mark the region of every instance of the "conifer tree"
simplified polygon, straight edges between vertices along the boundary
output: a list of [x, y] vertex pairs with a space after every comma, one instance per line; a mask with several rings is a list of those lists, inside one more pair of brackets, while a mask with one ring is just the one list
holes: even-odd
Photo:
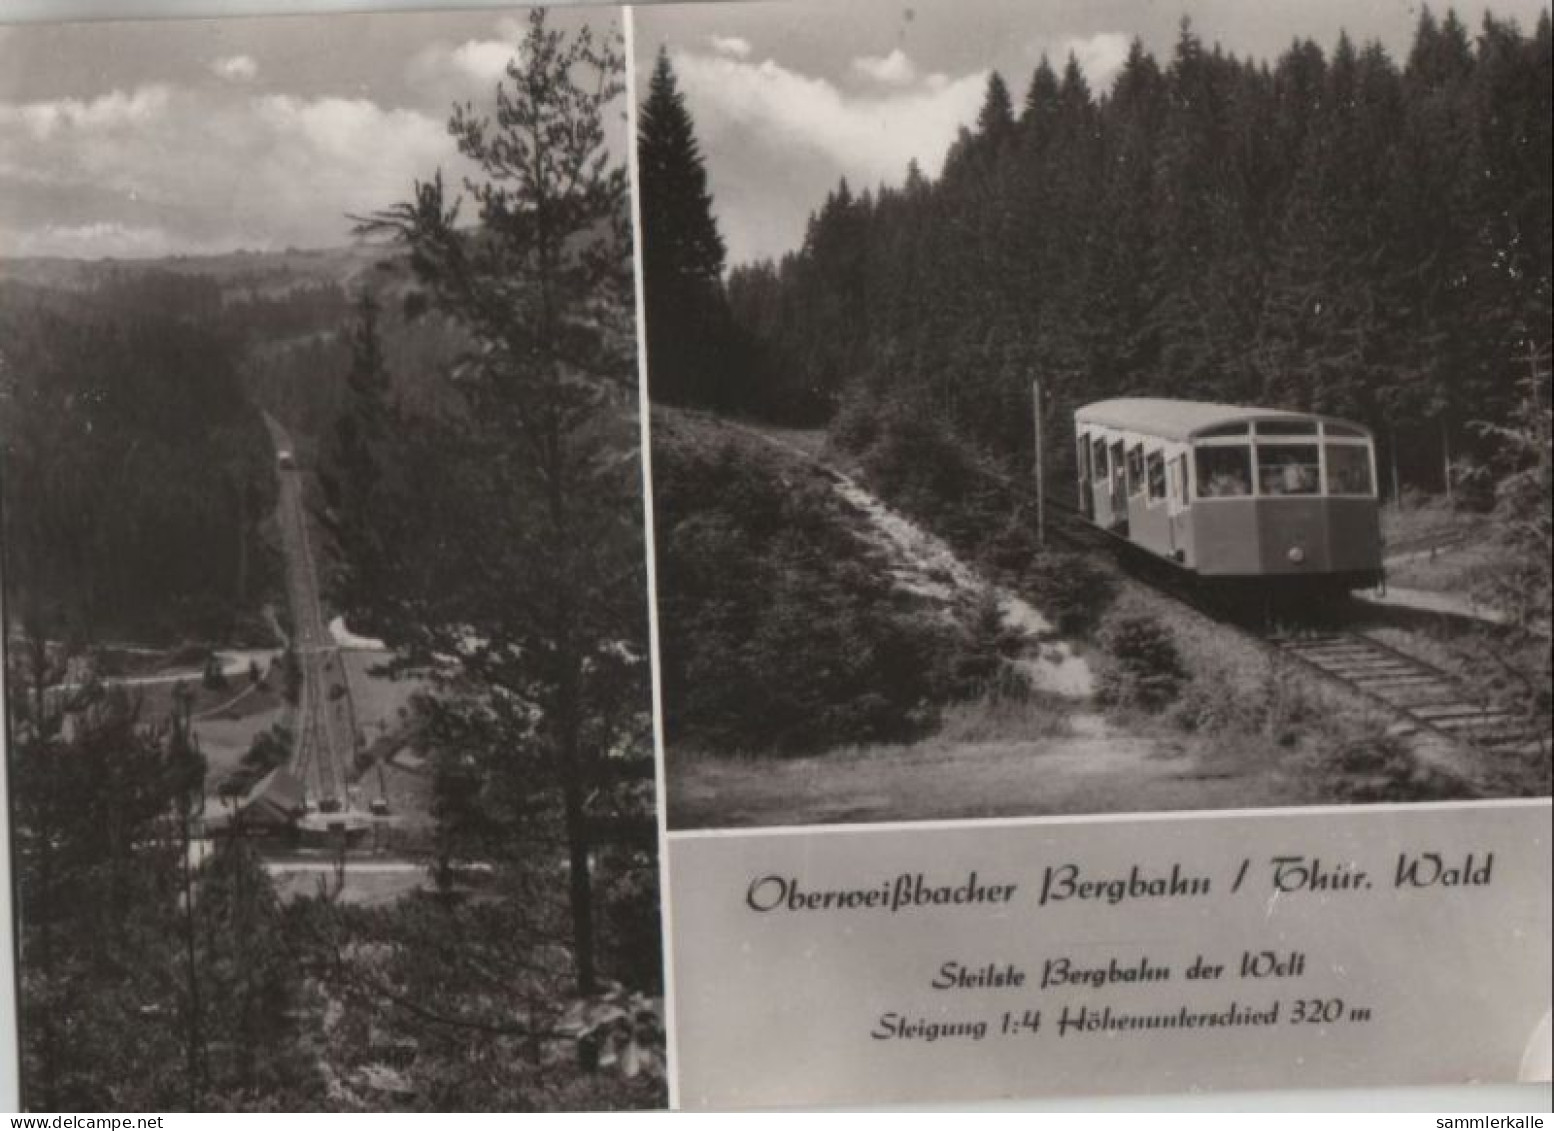
[[1520, 401], [1508, 368], [1548, 341], [1551, 285], [1550, 20], [1545, 12], [1531, 32], [1487, 16], [1475, 44], [1456, 15], [1423, 12], [1403, 64], [1378, 45], [1338, 37], [1329, 58], [1315, 41], [1297, 39], [1271, 67], [1207, 46], [1186, 23], [1165, 70], [1136, 41], [1110, 90], [1091, 94], [1076, 61], [1037, 67], [1015, 123], [1001, 78], [991, 76], [978, 119], [960, 130], [934, 180], [917, 172], [864, 208], [833, 191], [817, 210], [803, 245], [742, 292], [738, 320], [763, 355], [782, 358], [783, 382], [763, 402], [781, 405], [794, 389], [822, 387], [856, 433], [871, 401], [882, 415], [925, 409], [978, 449], [1023, 464], [1029, 429], [1018, 427], [1019, 385], [1034, 366], [1048, 375], [1054, 403], [1151, 393], [1318, 409], [1356, 418], [1378, 430], [1391, 480], [1437, 490], [1453, 456], [1493, 463], [1490, 435], [1462, 425], [1472, 416], [1504, 425]]
[[335, 425], [322, 479], [326, 494], [336, 513], [336, 524], [348, 572], [343, 594], [346, 606], [368, 607], [383, 566], [385, 547], [394, 540], [394, 532], [385, 527], [393, 520], [380, 504], [386, 492], [383, 448], [393, 421], [393, 407], [390, 401], [391, 380], [381, 342], [381, 311], [374, 293], [365, 289], [358, 298], [356, 322], [351, 334], [351, 363], [346, 375], [347, 403]]
[[667, 401], [718, 402], [721, 396], [720, 384], [734, 375], [717, 372], [722, 335], [726, 335], [722, 290], [725, 245], [714, 221], [706, 171], [690, 116], [666, 50], [660, 50], [646, 97], [639, 108], [638, 149], [646, 335], [650, 385], [654, 396]]
[[984, 137], [1001, 138], [1011, 130], [1015, 121], [1012, 99], [1006, 82], [998, 72], [994, 71], [989, 75], [983, 104], [977, 120], [977, 132]]
[[[460, 327], [472, 346], [446, 382], [460, 410], [403, 424], [399, 455], [409, 463], [396, 500], [415, 536], [400, 543], [376, 603], [374, 628], [405, 656], [443, 674], [423, 711], [429, 742], [449, 768], [474, 767], [479, 804], [496, 834], [478, 846], [481, 861], [500, 863], [509, 882], [547, 888], [559, 874], [567, 884], [565, 934], [576, 991], [587, 997], [600, 989], [594, 869], [600, 825], [619, 807], [638, 816], [644, 798], [617, 785], [644, 765], [646, 611], [639, 486], [634, 470], [636, 396], [627, 172], [608, 150], [604, 116], [624, 92], [618, 36], [601, 41], [587, 28], [569, 34], [549, 27], [544, 9], [535, 9], [489, 118], [469, 106], [456, 107], [448, 128], [480, 176], [465, 183], [479, 223], [468, 227], [439, 177], [415, 186], [413, 199], [365, 220], [363, 227], [403, 240], [428, 301]], [[549, 892], [521, 905], [533, 931], [547, 930]]]

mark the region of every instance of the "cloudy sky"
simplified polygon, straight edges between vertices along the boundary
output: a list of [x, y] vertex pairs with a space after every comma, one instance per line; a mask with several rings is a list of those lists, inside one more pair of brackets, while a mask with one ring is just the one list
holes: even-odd
[[[1297, 37], [1311, 37], [1327, 49], [1345, 28], [1355, 40], [1379, 40], [1397, 57], [1405, 56], [1419, 12], [1418, 0], [802, 0], [778, 3], [707, 3], [636, 9], [634, 14], [639, 90], [643, 88], [659, 47], [667, 47], [696, 123], [731, 264], [790, 250], [801, 240], [807, 215], [844, 174], [854, 187], [898, 182], [914, 156], [927, 173], [936, 173], [960, 125], [974, 122], [991, 68], [1002, 72], [1018, 101], [1043, 53], [1059, 68], [1072, 51], [1097, 92], [1110, 85], [1135, 35], [1162, 61], [1168, 61], [1183, 15], [1191, 18], [1199, 36], [1241, 56], [1273, 60]], [[1530, 30], [1548, 0], [1494, 0], [1493, 10]], [[1471, 30], [1477, 28], [1482, 7], [1458, 4]]]
[[[487, 102], [523, 30], [523, 12], [454, 13], [0, 26], [0, 256], [56, 255], [97, 258], [340, 245], [350, 240], [348, 215], [392, 205], [440, 167], [456, 184], [464, 169], [444, 126], [454, 101]], [[587, 18], [600, 27], [617, 23], [616, 12], [598, 9]], [[576, 25], [583, 16], [553, 19], [558, 26]]]

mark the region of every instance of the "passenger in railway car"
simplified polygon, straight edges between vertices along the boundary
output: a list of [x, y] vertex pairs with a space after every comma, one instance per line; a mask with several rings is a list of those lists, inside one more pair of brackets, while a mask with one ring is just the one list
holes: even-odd
[[1201, 493], [1205, 497], [1228, 497], [1250, 495], [1249, 487], [1245, 478], [1238, 469], [1228, 469], [1222, 468], [1214, 471], [1206, 486]]
[[1251, 495], [1251, 490], [1244, 453], [1238, 449], [1229, 448], [1225, 449], [1199, 449], [1199, 496], [1205, 498], [1233, 497]]
[[1246, 445], [1227, 445], [1223, 446], [1203, 446], [1196, 448], [1195, 455], [1197, 467], [1198, 498], [1215, 498], [1249, 496], [1252, 492], [1251, 451]]
[[1304, 495], [1320, 493], [1319, 467], [1315, 449], [1260, 447], [1258, 451], [1259, 474], [1259, 489], [1261, 494], [1271, 496]]
[[1279, 481], [1278, 490], [1271, 493], [1290, 494], [1310, 494], [1318, 491], [1317, 480], [1314, 469], [1309, 466], [1288, 461], [1279, 470]]

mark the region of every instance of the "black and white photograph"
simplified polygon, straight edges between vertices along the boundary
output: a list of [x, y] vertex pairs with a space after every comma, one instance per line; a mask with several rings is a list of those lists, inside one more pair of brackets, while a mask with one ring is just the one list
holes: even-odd
[[634, 11], [643, 282], [668, 827], [673, 831], [1541, 798], [1550, 796], [1550, 15], [1542, 0], [1454, 8], [1397, 3], [898, 3], [867, 1], [648, 6]]
[[23, 1111], [434, 1111], [658, 1108], [667, 1104], [650, 636], [633, 244], [626, 30], [620, 9], [600, 7], [0, 26], [0, 421], [7, 776]]
[[1554, 494], [1554, 33], [1548, 0], [1298, 0], [733, 0], [505, 7], [469, 0], [203, 0], [71, 22], [0, 10], [0, 615], [3, 675], [0, 1107], [9, 1101], [11, 1032], [24, 1112], [409, 1113], [878, 1108], [905, 1104], [1300, 1105], [1384, 1087], [1418, 1106], [1546, 1105], [1551, 1072]]

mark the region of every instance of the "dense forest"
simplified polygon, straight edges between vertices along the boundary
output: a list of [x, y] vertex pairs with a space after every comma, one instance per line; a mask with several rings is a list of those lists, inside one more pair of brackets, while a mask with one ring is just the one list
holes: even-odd
[[[670, 749], [777, 752], [901, 738], [957, 694], [934, 673], [963, 643], [916, 634], [917, 651], [900, 646], [901, 610], [878, 616], [819, 494], [801, 489], [795, 468], [734, 440], [689, 407], [772, 427], [824, 428], [833, 455], [888, 502], [1083, 637], [1096, 637], [1107, 601], [1097, 575], [1038, 547], [1028, 471], [1033, 460], [1031, 381], [1045, 385], [1048, 470], [1062, 483], [1072, 476], [1071, 411], [1109, 396], [1150, 394], [1332, 412], [1374, 428], [1389, 501], [1445, 493], [1447, 505], [1479, 511], [1496, 560], [1470, 581], [1474, 597], [1511, 615], [1528, 663], [1514, 678], [1546, 716], [1550, 546], [1551, 122], [1551, 25], [1546, 13], [1530, 32], [1488, 14], [1474, 33], [1456, 15], [1422, 11], [1406, 59], [1341, 35], [1329, 49], [1300, 39], [1273, 62], [1235, 58], [1184, 23], [1170, 59], [1158, 60], [1136, 42], [1110, 89], [1092, 90], [1076, 60], [1039, 63], [1019, 95], [995, 72], [975, 124], [961, 130], [935, 178], [912, 162], [898, 186], [838, 186], [812, 211], [801, 245], [777, 261], [728, 265], [704, 155], [667, 51], [659, 54], [638, 116], [649, 383], [654, 402], [654, 467], [662, 662]], [[926, 654], [909, 679], [858, 657]], [[795, 663], [783, 650], [829, 662]]]
[[58, 639], [169, 641], [263, 635], [254, 625], [258, 603], [277, 578], [278, 565], [258, 531], [274, 506], [273, 454], [242, 375], [245, 356], [254, 336], [286, 316], [287, 301], [266, 300], [229, 307], [216, 280], [146, 269], [105, 273], [90, 289], [69, 291], [0, 283], [0, 435], [3, 439], [4, 513], [8, 615]]
[[[862, 190], [842, 182], [813, 213], [802, 246], [780, 260], [735, 266], [722, 289], [734, 325], [698, 371], [670, 352], [652, 369], [655, 395], [795, 422], [824, 422], [851, 401], [929, 411], [981, 450], [1023, 467], [1030, 463], [1029, 381], [1041, 376], [1052, 394], [1055, 422], [1078, 404], [1112, 395], [1149, 393], [1329, 411], [1376, 427], [1403, 483], [1439, 491], [1447, 462], [1463, 471], [1494, 452], [1477, 423], [1505, 424], [1538, 364], [1546, 374], [1550, 325], [1551, 29], [1546, 13], [1530, 35], [1489, 15], [1474, 36], [1453, 13], [1439, 20], [1426, 9], [1401, 64], [1377, 44], [1296, 42], [1272, 64], [1231, 56], [1184, 24], [1172, 57], [1162, 64], [1136, 43], [1110, 91], [1094, 92], [1072, 57], [1060, 70], [1042, 61], [1018, 102], [1003, 78], [992, 74], [978, 121], [955, 141], [936, 180], [911, 167], [901, 185]], [[692, 308], [651, 322], [650, 343], [711, 319]], [[669, 117], [679, 97], [661, 59], [659, 114]], [[666, 146], [666, 132], [645, 109], [643, 150]], [[680, 269], [685, 276], [706, 275], [704, 253]], [[645, 202], [653, 163], [643, 158]], [[661, 246], [686, 242], [667, 232]]]

